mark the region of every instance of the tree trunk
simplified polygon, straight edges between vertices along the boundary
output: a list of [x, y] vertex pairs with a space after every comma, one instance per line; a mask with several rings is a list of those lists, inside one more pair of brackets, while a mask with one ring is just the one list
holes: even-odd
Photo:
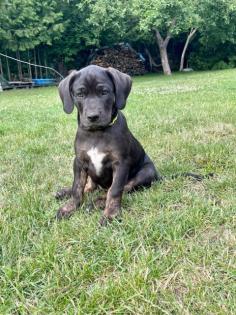
[[64, 63], [64, 59], [63, 56], [61, 60], [58, 64], [58, 71], [64, 75], [66, 75], [67, 71], [67, 70]]
[[167, 75], [171, 75], [171, 70], [169, 64], [168, 56], [167, 51], [167, 46], [165, 45], [161, 46], [159, 46], [160, 51], [161, 61], [163, 69], [164, 74]]
[[3, 75], [3, 70], [1, 56], [0, 59], [0, 74]]
[[[31, 65], [28, 65], [28, 73], [30, 81], [32, 81], [32, 76]], [[30, 57], [30, 53], [28, 49], [28, 62], [31, 63]]]
[[184, 62], [186, 51], [188, 47], [188, 46], [192, 40], [194, 35], [195, 34], [197, 30], [196, 28], [192, 28], [189, 34], [185, 43], [181, 57], [181, 59], [179, 71], [183, 71], [184, 67]]
[[145, 50], [146, 54], [147, 54], [149, 59], [150, 70], [152, 73], [153, 67], [153, 65], [150, 53], [146, 48]]
[[[18, 61], [17, 60], [18, 72], [19, 80], [22, 81], [23, 79], [22, 66], [20, 61]], [[18, 49], [16, 52], [16, 58], [19, 60], [20, 60], [20, 53]]]
[[167, 51], [167, 47], [171, 37], [171, 33], [169, 31], [165, 39], [163, 39], [161, 35], [157, 29], [155, 30], [156, 34], [156, 37], [159, 48], [161, 58], [161, 62], [164, 74], [167, 75], [171, 75], [171, 71], [169, 63]]
[[[34, 47], [34, 63], [35, 65], [37, 64], [36, 56], [36, 52]], [[37, 66], [36, 66], [35, 67], [35, 76], [36, 80], [38, 76], [37, 71]]]
[[[38, 48], [38, 61], [39, 65], [41, 65], [40, 52]], [[40, 66], [39, 70], [40, 74], [40, 78], [43, 78], [42, 68]]]
[[[8, 81], [11, 81], [11, 76], [9, 64], [7, 56], [6, 58], [7, 71], [8, 75]], [[8, 54], [6, 53], [5, 53], [6, 55]]]
[[[44, 49], [44, 64], [46, 68], [47, 66], [47, 59], [46, 54]], [[47, 68], [45, 69], [46, 73], [46, 78], [48, 78], [48, 69]]]

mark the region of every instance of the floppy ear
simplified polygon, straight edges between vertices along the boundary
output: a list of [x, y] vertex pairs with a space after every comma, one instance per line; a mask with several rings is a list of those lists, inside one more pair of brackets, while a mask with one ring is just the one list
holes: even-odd
[[63, 107], [64, 111], [68, 114], [72, 113], [72, 112], [74, 108], [74, 104], [70, 91], [70, 85], [71, 81], [75, 76], [78, 71], [73, 70], [66, 78], [65, 78], [61, 81], [58, 87], [60, 97], [63, 103]]
[[132, 81], [130, 76], [119, 71], [111, 67], [110, 66], [107, 70], [109, 75], [111, 78], [114, 84], [115, 90], [115, 102], [116, 106], [118, 109], [122, 109], [125, 107], [126, 101], [130, 92], [132, 84]]

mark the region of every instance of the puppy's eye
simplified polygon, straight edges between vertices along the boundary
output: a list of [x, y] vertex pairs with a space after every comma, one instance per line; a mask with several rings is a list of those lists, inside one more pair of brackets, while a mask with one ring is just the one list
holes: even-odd
[[83, 91], [79, 91], [75, 93], [76, 98], [77, 97], [80, 97], [81, 98], [85, 96], [85, 92]]
[[102, 95], [106, 95], [110, 92], [107, 90], [102, 90], [101, 93]]

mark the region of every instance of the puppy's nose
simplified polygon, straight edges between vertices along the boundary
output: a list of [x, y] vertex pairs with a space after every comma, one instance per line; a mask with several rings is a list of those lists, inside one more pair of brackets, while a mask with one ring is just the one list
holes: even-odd
[[91, 114], [87, 116], [89, 121], [94, 122], [95, 122], [99, 119], [99, 115], [95, 114]]

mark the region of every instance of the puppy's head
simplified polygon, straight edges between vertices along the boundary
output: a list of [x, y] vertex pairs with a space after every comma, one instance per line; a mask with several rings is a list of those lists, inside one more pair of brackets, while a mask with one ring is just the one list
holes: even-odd
[[59, 93], [62, 100], [65, 112], [69, 114], [73, 111], [74, 105], [77, 107], [79, 114], [79, 122], [81, 127], [88, 130], [94, 130], [103, 128], [109, 125], [119, 109], [123, 109], [125, 107], [126, 101], [131, 89], [132, 82], [130, 76], [127, 75], [113, 68], [109, 68], [107, 69], [93, 65], [84, 68], [79, 71], [74, 71], [59, 83]]

